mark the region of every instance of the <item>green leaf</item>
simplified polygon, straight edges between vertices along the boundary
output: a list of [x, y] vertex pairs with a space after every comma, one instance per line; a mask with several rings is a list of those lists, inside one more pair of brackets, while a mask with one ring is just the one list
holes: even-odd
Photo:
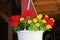
[[42, 30], [46, 30], [46, 23], [40, 23], [40, 29]]
[[16, 28], [13, 28], [14, 32], [16, 32]]
[[34, 23], [31, 23], [28, 29], [29, 30], [34, 30], [34, 31], [38, 30], [38, 27], [35, 26]]
[[32, 29], [34, 24], [32, 23], [30, 24], [28, 29], [30, 30], [34, 30]]
[[44, 27], [40, 27], [41, 30], [46, 30], [46, 28]]
[[20, 31], [20, 27], [19, 26], [15, 29], [18, 31]]
[[38, 27], [33, 27], [33, 29], [34, 31], [38, 30]]

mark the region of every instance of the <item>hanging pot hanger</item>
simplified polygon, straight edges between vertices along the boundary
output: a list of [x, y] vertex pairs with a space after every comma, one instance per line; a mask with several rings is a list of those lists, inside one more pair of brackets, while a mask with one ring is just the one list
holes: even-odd
[[28, 0], [27, 10], [31, 9], [30, 8], [30, 4], [32, 3], [33, 8], [36, 14], [37, 14], [37, 13], [36, 9], [32, 0]]

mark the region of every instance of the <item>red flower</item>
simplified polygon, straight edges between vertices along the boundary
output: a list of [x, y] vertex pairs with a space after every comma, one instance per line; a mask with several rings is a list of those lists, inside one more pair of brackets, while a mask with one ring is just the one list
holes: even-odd
[[18, 24], [18, 22], [14, 21], [12, 21], [10, 22], [13, 27], [16, 28]]
[[11, 21], [18, 21], [19, 20], [21, 16], [19, 15], [13, 15], [15, 16], [11, 16]]
[[53, 28], [54, 24], [54, 21], [52, 20], [46, 15], [43, 19], [46, 20], [47, 24], [51, 25]]
[[19, 20], [21, 16], [19, 15], [13, 15], [15, 16], [11, 16], [10, 24], [11, 22], [11, 24], [14, 28], [17, 27], [17, 26], [19, 22]]
[[23, 13], [23, 17], [26, 18], [28, 17], [33, 18], [37, 15], [36, 14], [34, 11], [27, 10]]
[[53, 28], [54, 24], [53, 20], [50, 20], [50, 18], [47, 22], [47, 24], [51, 25]]
[[45, 17], [43, 19], [47, 21], [49, 20], [49, 19], [48, 15], [45, 15]]

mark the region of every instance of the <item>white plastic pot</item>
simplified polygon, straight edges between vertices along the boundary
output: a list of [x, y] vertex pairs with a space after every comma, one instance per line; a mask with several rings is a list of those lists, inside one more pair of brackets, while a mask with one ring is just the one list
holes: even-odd
[[17, 32], [18, 38], [18, 40], [42, 40], [43, 38], [42, 39], [43, 33], [45, 31], [26, 31], [28, 30], [24, 31]]

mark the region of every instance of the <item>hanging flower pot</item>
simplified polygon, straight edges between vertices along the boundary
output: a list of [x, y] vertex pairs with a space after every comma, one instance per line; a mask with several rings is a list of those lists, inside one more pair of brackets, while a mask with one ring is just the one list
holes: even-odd
[[[17, 32], [18, 40], [42, 40], [43, 38], [43, 32], [47, 30], [51, 31], [49, 30], [52, 29], [54, 25], [55, 21], [53, 18], [49, 18], [49, 16], [45, 15], [45, 16], [41, 14], [37, 14], [36, 10], [33, 4], [32, 0], [31, 0], [29, 0], [27, 9], [25, 12], [24, 11], [22, 16], [16, 15], [11, 17], [11, 21], [10, 22], [13, 27], [14, 31]], [[36, 12], [29, 10], [30, 6], [29, 8], [30, 4], [30, 1], [31, 1], [32, 4], [35, 11]]]

